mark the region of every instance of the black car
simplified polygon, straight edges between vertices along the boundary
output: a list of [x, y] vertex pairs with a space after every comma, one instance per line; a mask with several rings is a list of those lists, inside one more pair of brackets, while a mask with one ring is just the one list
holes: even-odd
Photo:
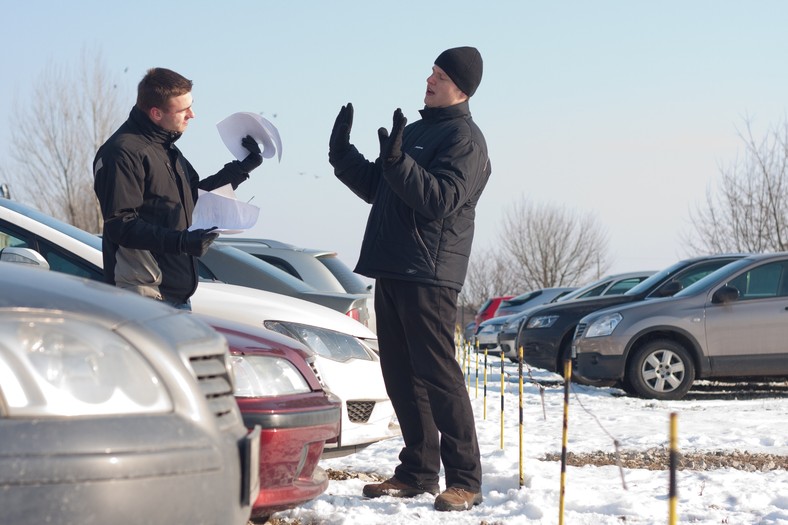
[[572, 339], [579, 320], [589, 313], [616, 305], [649, 299], [669, 297], [721, 267], [745, 256], [745, 254], [724, 254], [698, 257], [682, 260], [648, 278], [622, 295], [596, 297], [556, 303], [537, 308], [529, 313], [528, 320], [521, 328], [518, 334], [516, 348], [523, 347], [523, 360], [532, 366], [559, 373], [563, 373], [563, 361], [570, 356]]

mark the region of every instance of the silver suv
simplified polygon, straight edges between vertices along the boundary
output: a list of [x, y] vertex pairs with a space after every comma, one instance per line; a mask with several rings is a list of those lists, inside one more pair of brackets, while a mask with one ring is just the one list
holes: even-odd
[[245, 525], [259, 490], [260, 427], [248, 434], [234, 397], [227, 340], [193, 315], [109, 285], [25, 265], [39, 254], [27, 248], [2, 248], [0, 262], [0, 484], [0, 522], [18, 525], [49, 523], [72, 524], [98, 523], [127, 524], [221, 523]]
[[733, 262], [710, 274], [671, 297], [617, 306], [586, 315], [578, 324], [573, 342], [578, 374], [591, 380], [618, 380], [628, 392], [647, 398], [664, 399], [680, 399], [687, 393], [695, 379], [731, 377], [782, 377], [788, 374], [788, 253], [752, 255]]

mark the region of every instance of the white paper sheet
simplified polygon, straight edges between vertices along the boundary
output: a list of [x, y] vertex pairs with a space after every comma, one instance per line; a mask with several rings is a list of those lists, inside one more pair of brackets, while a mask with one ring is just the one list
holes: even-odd
[[231, 186], [229, 184], [209, 192], [198, 190], [198, 198], [192, 217], [193, 221], [190, 230], [217, 227], [217, 232], [227, 234], [238, 233], [251, 228], [255, 225], [258, 219], [260, 209], [253, 205], [238, 201]]
[[238, 160], [242, 160], [250, 153], [241, 145], [242, 138], [250, 134], [261, 146], [261, 155], [265, 159], [276, 155], [281, 162], [282, 148], [281, 138], [277, 129], [270, 121], [255, 113], [249, 112], [238, 112], [227, 117], [217, 124], [218, 131], [225, 145]]

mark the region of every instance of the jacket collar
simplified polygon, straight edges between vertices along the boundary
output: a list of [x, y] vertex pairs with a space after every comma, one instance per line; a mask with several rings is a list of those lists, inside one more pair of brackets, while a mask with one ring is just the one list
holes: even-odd
[[130, 112], [129, 119], [134, 122], [139, 129], [143, 136], [152, 142], [162, 144], [166, 147], [170, 146], [181, 137], [182, 133], [165, 130], [156, 124], [140, 109], [135, 105]]
[[438, 120], [455, 118], [460, 117], [470, 116], [469, 102], [466, 99], [465, 101], [451, 106], [439, 108], [426, 108], [419, 110], [423, 120]]

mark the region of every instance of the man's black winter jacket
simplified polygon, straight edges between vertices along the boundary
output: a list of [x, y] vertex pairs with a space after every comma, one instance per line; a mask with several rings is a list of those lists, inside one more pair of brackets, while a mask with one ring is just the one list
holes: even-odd
[[356, 194], [372, 205], [358, 262], [355, 271], [368, 277], [408, 280], [460, 290], [465, 280], [474, 231], [475, 208], [491, 173], [486, 143], [483, 134], [473, 121], [467, 101], [447, 108], [426, 108], [420, 111], [422, 118], [406, 127], [403, 134], [403, 159], [386, 168], [379, 158], [374, 163], [367, 160], [353, 147], [342, 157], [333, 161], [336, 176]]
[[226, 164], [218, 173], [201, 181], [196, 171], [174, 144], [182, 134], [165, 130], [157, 125], [142, 111], [134, 106], [127, 120], [99, 149], [94, 160], [94, 189], [100, 204], [104, 222], [103, 237], [104, 281], [151, 297], [184, 303], [194, 292], [197, 285], [196, 259], [181, 252], [180, 233], [190, 226], [198, 188], [209, 191], [230, 183], [235, 188], [248, 177], [237, 161]]

